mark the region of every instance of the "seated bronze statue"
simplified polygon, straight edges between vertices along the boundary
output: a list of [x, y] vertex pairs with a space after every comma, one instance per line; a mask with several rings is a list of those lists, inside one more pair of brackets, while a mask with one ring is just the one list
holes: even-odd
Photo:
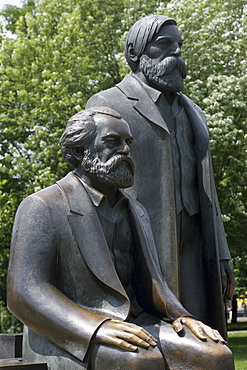
[[138, 369], [142, 370], [177, 369], [229, 370], [234, 369], [232, 354], [220, 334], [191, 315], [175, 297], [162, 277], [148, 215], [143, 206], [124, 192], [123, 188], [132, 186], [134, 179], [134, 164], [130, 154], [130, 146], [133, 140], [128, 124], [113, 109], [101, 107], [88, 109], [78, 113], [70, 119], [60, 141], [64, 158], [75, 170], [53, 185], [26, 198], [21, 204], [17, 212], [13, 231], [8, 281], [8, 307], [25, 325], [23, 362], [46, 362], [51, 370], [79, 369], [116, 370]]

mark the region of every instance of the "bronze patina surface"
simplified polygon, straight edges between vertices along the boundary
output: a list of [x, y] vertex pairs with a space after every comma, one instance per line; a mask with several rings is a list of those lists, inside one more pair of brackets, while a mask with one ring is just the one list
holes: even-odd
[[177, 369], [229, 370], [234, 369], [232, 355], [219, 333], [195, 318], [185, 309], [172, 292], [163, 278], [148, 216], [144, 207], [122, 189], [133, 185], [135, 167], [129, 152], [133, 137], [128, 124], [118, 113], [109, 108], [93, 108], [80, 112], [71, 118], [60, 140], [63, 156], [75, 169], [55, 184], [28, 197], [22, 202], [17, 212], [13, 232], [8, 280], [8, 304], [11, 311], [25, 324], [23, 362], [48, 363], [48, 368], [53, 370], [104, 369], [138, 369], [142, 370]]
[[172, 291], [179, 299], [187, 310], [204, 322], [217, 329], [226, 338], [226, 326], [223, 303], [232, 298], [235, 282], [229, 261], [231, 257], [228, 248], [215, 187], [209, 145], [209, 138], [206, 120], [203, 112], [198, 106], [181, 92], [186, 74], [186, 66], [181, 57], [183, 40], [175, 20], [169, 17], [158, 15], [150, 15], [136, 22], [130, 30], [126, 40], [125, 51], [126, 59], [132, 70], [121, 82], [111, 89], [100, 92], [89, 99], [86, 107], [95, 106], [107, 106], [117, 110], [129, 124], [134, 140], [131, 151], [136, 165], [135, 181], [133, 186], [126, 191], [145, 206], [150, 218], [162, 273]]

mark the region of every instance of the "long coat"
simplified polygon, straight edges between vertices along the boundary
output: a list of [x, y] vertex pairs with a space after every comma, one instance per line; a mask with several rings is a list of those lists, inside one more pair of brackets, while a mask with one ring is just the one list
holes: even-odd
[[[100, 92], [89, 99], [86, 108], [101, 106], [110, 107], [120, 113], [122, 117], [129, 123], [134, 140], [130, 151], [136, 165], [135, 184], [128, 192], [145, 206], [148, 212], [150, 219], [160, 263], [163, 275], [174, 294], [179, 297], [179, 257], [176, 224], [174, 184], [170, 134], [167, 125], [158, 108], [141, 84], [138, 79], [131, 75], [126, 75], [124, 79], [114, 87], [108, 90]], [[219, 266], [219, 259], [231, 259], [228, 248], [216, 192], [209, 147], [209, 138], [206, 120], [202, 110], [188, 98], [180, 93], [182, 102], [194, 133], [200, 203], [200, 210], [202, 222], [203, 254], [203, 263], [204, 269], [202, 275], [206, 282], [204, 289], [199, 276], [197, 283], [201, 291], [200, 297], [194, 297], [193, 288], [186, 292], [188, 301], [199, 299], [206, 303], [204, 317], [198, 317], [204, 322], [220, 331], [222, 335], [226, 337], [226, 329]]]
[[[25, 324], [35, 332], [60, 348], [80, 361], [84, 361], [90, 342], [97, 328], [107, 319], [127, 320], [130, 312], [130, 301], [117, 275], [95, 207], [79, 179], [72, 172], [55, 184], [26, 198], [21, 204], [17, 212], [13, 232], [8, 279], [8, 304], [11, 311]], [[136, 290], [138, 301], [146, 311], [172, 320], [184, 315], [190, 315], [178, 301], [163, 280], [160, 271], [149, 221], [146, 211], [138, 202], [133, 200], [126, 194], [129, 200], [130, 216], [138, 263], [138, 275]], [[37, 352], [41, 352], [43, 345], [38, 348]]]

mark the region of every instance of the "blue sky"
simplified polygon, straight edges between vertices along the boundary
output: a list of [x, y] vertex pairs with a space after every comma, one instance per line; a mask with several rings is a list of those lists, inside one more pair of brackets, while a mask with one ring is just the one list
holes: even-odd
[[[18, 7], [22, 6], [22, 0], [0, 0], [0, 10], [1, 10], [3, 6], [8, 4], [11, 5], [20, 6]], [[0, 22], [1, 22], [3, 26], [3, 28], [5, 23], [3, 19], [2, 18], [4, 17], [0, 17]], [[13, 37], [13, 35], [8, 30], [7, 34], [9, 37]]]
[[23, 5], [22, 4], [22, 1], [20, 0], [0, 0], [0, 9], [6, 4], [14, 5], [19, 6]]

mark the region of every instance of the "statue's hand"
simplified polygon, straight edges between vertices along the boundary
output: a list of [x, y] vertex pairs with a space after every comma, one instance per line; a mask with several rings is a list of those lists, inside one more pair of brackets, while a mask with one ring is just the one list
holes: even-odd
[[157, 341], [154, 337], [141, 327], [137, 326], [137, 325], [125, 322], [109, 320], [110, 321], [106, 321], [101, 325], [96, 333], [96, 343], [101, 344], [112, 346], [121, 349], [128, 351], [136, 351], [140, 347], [147, 349], [151, 346], [156, 346]]
[[177, 319], [172, 323], [174, 329], [177, 334], [181, 333], [184, 329], [183, 325], [187, 326], [196, 337], [204, 341], [205, 341], [209, 338], [216, 342], [221, 342], [226, 345], [226, 342], [222, 337], [217, 330], [215, 330], [199, 321], [195, 319], [188, 317], [181, 317]]
[[232, 299], [234, 291], [236, 284], [234, 276], [233, 271], [229, 262], [229, 260], [220, 260], [220, 265], [221, 277], [223, 293], [223, 298], [225, 303]]

